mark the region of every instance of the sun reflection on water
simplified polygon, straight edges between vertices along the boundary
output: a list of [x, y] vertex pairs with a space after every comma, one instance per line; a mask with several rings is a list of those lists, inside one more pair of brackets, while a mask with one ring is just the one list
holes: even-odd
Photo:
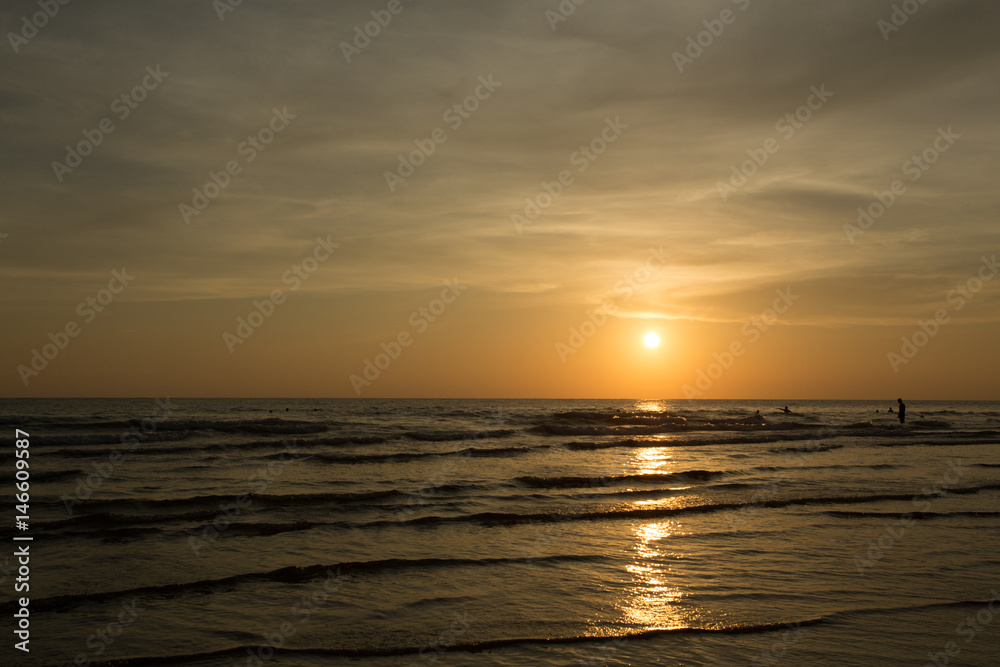
[[[690, 627], [692, 609], [681, 603], [684, 596], [673, 572], [674, 565], [681, 556], [673, 547], [671, 538], [685, 534], [679, 522], [674, 520], [648, 522], [637, 526], [633, 529], [634, 539], [630, 547], [629, 562], [625, 569], [627, 573], [626, 588], [616, 606], [623, 615], [623, 621], [649, 629], [668, 629]], [[673, 456], [661, 447], [648, 447], [634, 451], [627, 464], [633, 473], [639, 475], [674, 473]], [[662, 498], [653, 500], [637, 500], [632, 505], [641, 507], [677, 505], [677, 498]]]
[[666, 539], [679, 532], [679, 524], [673, 521], [637, 525], [634, 532], [636, 539], [631, 560], [625, 570], [633, 577], [618, 607], [627, 622], [639, 625], [648, 629], [666, 629], [687, 627], [688, 612], [682, 612], [677, 605], [683, 598], [681, 590], [672, 583], [671, 563], [678, 555], [666, 551]]
[[635, 454], [635, 458], [630, 464], [636, 468], [636, 474], [648, 474], [665, 472], [661, 469], [672, 460], [672, 455], [665, 453], [661, 447], [649, 447], [638, 450]]

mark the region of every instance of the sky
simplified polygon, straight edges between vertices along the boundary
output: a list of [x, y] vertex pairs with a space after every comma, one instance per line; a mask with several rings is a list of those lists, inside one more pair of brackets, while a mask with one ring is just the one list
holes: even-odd
[[[0, 396], [743, 398], [999, 399], [997, 338], [1000, 307], [997, 228], [999, 5], [985, 0], [793, 2], [780, 0], [447, 2], [443, 0], [88, 2], [16, 1], [0, 8], [0, 119]], [[653, 349], [642, 341], [651, 331], [661, 338]]]

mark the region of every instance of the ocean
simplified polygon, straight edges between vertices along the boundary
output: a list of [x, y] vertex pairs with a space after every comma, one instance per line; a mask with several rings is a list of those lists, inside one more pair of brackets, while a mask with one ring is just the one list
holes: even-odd
[[[294, 665], [299, 666], [608, 665], [998, 665], [1000, 653], [1000, 402], [909, 402], [904, 427], [887, 411], [896, 401], [802, 401], [789, 404], [767, 401], [501, 400], [245, 400], [165, 399], [1, 400], [7, 552], [0, 568], [7, 646], [0, 648], [0, 665]], [[30, 507], [19, 509], [12, 489], [17, 461], [29, 462]], [[28, 597], [29, 653], [16, 647], [21, 598]], [[27, 433], [29, 458], [15, 458], [15, 428]], [[15, 549], [30, 549], [30, 575], [20, 571]], [[30, 591], [14, 592], [20, 578]]]

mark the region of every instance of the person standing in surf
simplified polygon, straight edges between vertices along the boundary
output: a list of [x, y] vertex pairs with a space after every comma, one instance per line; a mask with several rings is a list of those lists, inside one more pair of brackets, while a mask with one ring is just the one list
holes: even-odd
[[905, 423], [905, 413], [906, 407], [901, 398], [898, 398], [898, 417], [901, 425]]

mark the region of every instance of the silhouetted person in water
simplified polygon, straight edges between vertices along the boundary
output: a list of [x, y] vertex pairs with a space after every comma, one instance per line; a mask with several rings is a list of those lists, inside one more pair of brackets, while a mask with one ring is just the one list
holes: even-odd
[[783, 412], [785, 413], [789, 413], [791, 412], [787, 405], [783, 408]]
[[906, 407], [901, 398], [897, 398], [899, 410], [898, 411], [898, 417], [901, 424], [905, 424], [905, 413]]

